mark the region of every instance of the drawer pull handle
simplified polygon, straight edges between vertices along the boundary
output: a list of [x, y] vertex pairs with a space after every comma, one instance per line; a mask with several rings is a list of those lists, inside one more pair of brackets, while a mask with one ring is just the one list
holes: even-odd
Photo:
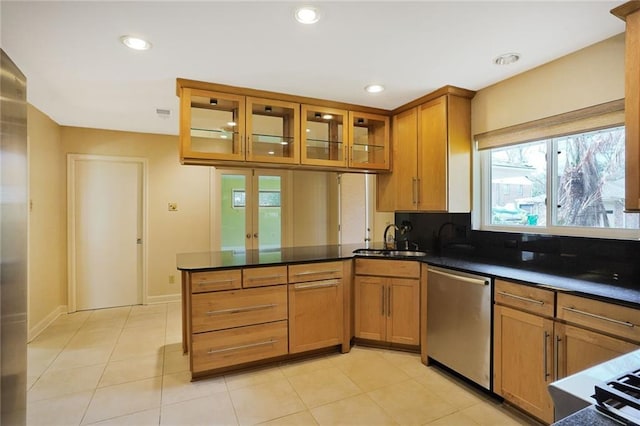
[[622, 321], [614, 319], [584, 311], [576, 309], [572, 307], [563, 307], [564, 310], [578, 314], [610, 322], [616, 324], [632, 328], [636, 325], [627, 321]]
[[228, 352], [240, 350], [256, 347], [270, 345], [274, 344], [278, 342], [275, 338], [267, 341], [248, 344], [246, 345], [242, 345], [221, 349], [213, 350], [209, 350], [206, 354], [211, 355], [218, 354]]
[[221, 284], [232, 283], [237, 280], [233, 279], [227, 279], [225, 280], [215, 280], [201, 281], [197, 282], [197, 285], [202, 286], [202, 285]]
[[305, 271], [297, 273], [294, 273], [294, 276], [307, 276], [312, 275], [329, 274], [338, 273], [343, 271], [339, 269], [337, 270], [331, 270], [311, 271]]
[[323, 280], [325, 281], [320, 281], [307, 283], [303, 283], [295, 284], [294, 287], [295, 290], [300, 290], [313, 289], [322, 288], [335, 287], [339, 284], [339, 280]]
[[206, 311], [206, 315], [212, 316], [210, 315], [226, 314], [232, 314], [248, 312], [272, 308], [279, 306], [276, 304], [266, 304], [262, 305], [257, 305], [245, 307], [235, 308], [224, 309], [212, 311]]
[[283, 278], [285, 276], [281, 274], [278, 275], [263, 276], [255, 277], [247, 277], [248, 281], [261, 281], [266, 280]]
[[524, 301], [537, 304], [541, 306], [546, 302], [538, 300], [509, 293], [502, 291], [498, 291], [499, 294], [505, 296], [505, 297], [509, 297], [522, 301]]

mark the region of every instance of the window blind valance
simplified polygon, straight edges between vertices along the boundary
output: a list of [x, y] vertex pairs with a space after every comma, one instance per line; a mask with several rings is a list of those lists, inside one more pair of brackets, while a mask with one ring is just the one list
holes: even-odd
[[542, 140], [577, 133], [591, 131], [614, 126], [624, 125], [625, 121], [624, 108], [624, 99], [617, 100], [573, 111], [544, 118], [475, 135], [474, 139], [479, 150], [502, 147], [538, 140]]

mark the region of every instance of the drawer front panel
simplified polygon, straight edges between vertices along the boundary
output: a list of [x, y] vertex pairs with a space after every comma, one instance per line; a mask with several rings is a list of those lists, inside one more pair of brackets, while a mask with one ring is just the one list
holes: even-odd
[[287, 319], [287, 285], [271, 287], [262, 287], [251, 289], [237, 290], [199, 294], [192, 295], [192, 332], [197, 333], [275, 321]]
[[240, 269], [235, 269], [233, 270], [213, 271], [197, 272], [191, 273], [191, 288], [192, 293], [237, 289], [241, 288], [241, 278], [242, 274]]
[[194, 335], [192, 341], [192, 372], [197, 373], [218, 368], [226, 367], [288, 354], [288, 341], [287, 320], [273, 323], [255, 325]]
[[558, 301], [557, 318], [561, 319], [567, 322], [583, 326], [619, 337], [628, 339], [636, 342], [640, 342], [640, 310], [627, 307], [581, 297], [560, 293], [558, 293]]
[[518, 284], [496, 279], [495, 282], [495, 292], [494, 299], [497, 304], [509, 306], [544, 316], [550, 317], [554, 317], [554, 291], [525, 285]]
[[420, 278], [420, 263], [416, 261], [388, 260], [389, 259], [367, 259], [355, 258], [355, 274], [360, 275], [388, 276], [392, 277], [415, 278]]
[[293, 283], [341, 278], [343, 275], [343, 262], [339, 261], [334, 262], [321, 262], [305, 264], [291, 265], [289, 267], [289, 283]]
[[274, 267], [244, 268], [243, 272], [242, 281], [242, 288], [247, 288], [285, 284], [287, 283], [287, 266], [276, 266]]

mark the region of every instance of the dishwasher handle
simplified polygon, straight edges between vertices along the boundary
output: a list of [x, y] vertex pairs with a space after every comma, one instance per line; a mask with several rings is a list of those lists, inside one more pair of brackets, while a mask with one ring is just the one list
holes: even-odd
[[482, 278], [473, 278], [455, 274], [445, 272], [438, 270], [432, 269], [428, 269], [428, 272], [437, 274], [453, 279], [471, 284], [480, 285], [490, 285], [490, 280]]

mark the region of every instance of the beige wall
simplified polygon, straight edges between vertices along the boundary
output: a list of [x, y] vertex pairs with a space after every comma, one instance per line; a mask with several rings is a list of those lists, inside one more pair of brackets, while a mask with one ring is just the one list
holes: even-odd
[[[148, 253], [147, 276], [149, 302], [161, 301], [166, 296], [177, 295], [180, 291], [180, 281], [176, 266], [176, 253], [204, 251], [209, 251], [209, 168], [200, 166], [183, 166], [178, 162], [178, 136], [158, 135], [68, 127], [62, 127], [63, 151], [65, 155], [69, 153], [90, 154], [144, 158], [148, 160], [147, 201], [147, 249]], [[167, 206], [170, 201], [178, 204], [178, 211], [169, 212]], [[175, 283], [169, 284], [169, 275], [176, 276]]]
[[478, 91], [472, 102], [472, 134], [477, 134], [603, 103], [624, 97], [624, 34], [620, 34], [551, 62]]
[[28, 317], [30, 338], [42, 328], [52, 316], [62, 311], [67, 303], [66, 278], [66, 237], [65, 170], [61, 145], [61, 130], [59, 125], [37, 109], [28, 105], [29, 175], [29, 195], [31, 206], [29, 213], [28, 304]]

